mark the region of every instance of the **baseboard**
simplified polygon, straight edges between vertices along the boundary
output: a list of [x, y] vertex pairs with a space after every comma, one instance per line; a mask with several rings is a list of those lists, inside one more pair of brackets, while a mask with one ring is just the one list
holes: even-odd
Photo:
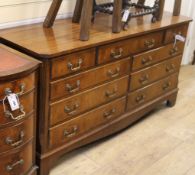
[[[24, 20], [21, 20], [12, 22], [4, 23], [0, 24], [0, 29], [4, 29], [11, 28], [19, 26], [27, 25], [31, 24], [40, 23], [44, 21], [45, 17], [42, 17], [38, 18]], [[59, 14], [57, 17], [57, 19], [63, 19], [72, 17], [73, 13], [66, 13], [64, 14]]]

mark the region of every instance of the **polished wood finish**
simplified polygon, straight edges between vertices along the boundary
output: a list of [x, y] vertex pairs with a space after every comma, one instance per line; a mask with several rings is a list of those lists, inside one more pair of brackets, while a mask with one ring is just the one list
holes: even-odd
[[84, 114], [77, 117], [59, 125], [50, 129], [50, 145], [51, 147], [55, 147], [71, 141], [72, 140], [79, 137], [83, 134], [98, 127], [100, 125], [114, 119], [124, 113], [125, 109], [125, 97], [121, 98], [123, 99], [116, 100], [110, 103], [96, 109]]
[[173, 14], [175, 16], [179, 16], [180, 14], [182, 2], [182, 0], [175, 0]]
[[98, 63], [100, 64], [126, 57], [132, 54], [138, 53], [144, 51], [149, 50], [153, 48], [159, 47], [162, 44], [163, 34], [162, 32], [158, 32], [154, 33], [146, 35], [140, 37], [122, 41], [111, 44], [109, 44], [104, 46], [100, 46], [98, 50]]
[[132, 91], [145, 86], [151, 83], [160, 79], [168, 76], [171, 74], [179, 71], [181, 62], [181, 56], [177, 56], [177, 57], [172, 58], [169, 60], [163, 62], [142, 70], [138, 72], [133, 73], [131, 74], [130, 91]]
[[109, 64], [104, 66], [92, 69], [66, 78], [51, 82], [50, 85], [50, 96], [51, 100], [66, 96], [70, 96], [92, 87], [110, 80], [121, 77], [121, 76], [128, 75], [130, 68], [130, 58], [128, 58], [123, 60], [112, 63]]
[[[86, 42], [79, 41], [80, 25], [72, 23], [71, 19], [56, 21], [56, 25], [51, 29], [47, 29], [38, 24], [6, 30], [1, 32], [1, 41], [34, 57], [43, 61], [41, 68], [40, 78], [39, 105], [38, 135], [37, 142], [37, 162], [40, 167], [39, 172], [40, 175], [48, 175], [55, 162], [64, 154], [91, 142], [117, 132], [127, 127], [155, 108], [161, 103], [166, 102], [169, 107], [175, 105], [178, 90], [177, 86], [179, 66], [183, 51], [183, 44], [178, 42], [176, 45], [180, 51], [173, 47], [173, 41], [174, 31], [178, 31], [181, 27], [187, 29], [190, 19], [182, 16], [172, 16], [172, 14], [164, 13], [162, 20], [152, 24], [150, 17], [146, 16], [131, 20], [131, 28], [127, 31], [114, 34], [110, 30], [112, 26], [112, 17], [103, 15], [97, 15], [96, 21], [91, 28], [90, 40]], [[72, 72], [67, 72], [67, 60], [71, 54], [75, 60], [74, 66], [78, 65], [78, 61], [79, 53], [84, 53], [93, 64], [83, 69]], [[128, 91], [134, 84], [132, 76], [149, 70], [152, 72], [151, 77], [155, 77], [148, 84], [137, 87], [132, 91]], [[114, 112], [113, 107], [119, 106], [114, 103], [123, 97], [126, 105], [119, 105], [124, 111], [124, 113], [103, 122], [101, 110], [106, 106], [112, 104], [110, 108], [106, 108], [106, 116]], [[136, 93], [135, 98], [141, 101], [143, 97], [136, 92], [146, 92], [145, 89], [149, 89], [148, 102], [136, 106], [133, 98], [128, 98], [128, 96]], [[127, 66], [123, 66], [125, 71], [119, 76], [112, 78], [107, 77], [107, 70], [112, 69], [112, 73], [117, 75], [118, 71], [114, 65], [121, 65], [126, 61]], [[140, 62], [141, 56], [148, 56], [150, 53], [154, 58], [154, 62], [145, 66], [135, 66], [135, 63]], [[65, 87], [69, 87], [69, 91], [78, 89], [77, 78], [83, 78], [86, 85], [71, 94], [67, 94]], [[176, 64], [175, 70], [171, 72], [172, 67], [171, 63]], [[53, 67], [56, 64], [55, 72], [52, 72]], [[96, 76], [92, 77], [92, 72], [96, 72]], [[128, 107], [132, 109], [127, 110], [127, 103], [129, 100]], [[159, 74], [158, 69], [163, 71]], [[122, 52], [118, 49], [122, 47]], [[112, 49], [116, 49], [113, 54]], [[63, 65], [59, 63], [62, 60]], [[151, 93], [151, 85], [153, 90]], [[168, 63], [167, 68], [165, 63]], [[97, 112], [97, 118], [95, 117]]]
[[50, 110], [50, 124], [53, 125], [64, 120], [68, 120], [77, 115], [99, 106], [122, 96], [124, 96], [127, 90], [128, 86], [128, 76], [126, 76], [121, 78], [97, 87], [89, 90], [82, 93], [69, 98], [67, 98], [64, 100], [59, 101], [52, 104], [51, 103]]
[[139, 54], [134, 56], [133, 61], [132, 70], [135, 71], [139, 70], [140, 69], [148, 67], [157, 63], [161, 61], [163, 61], [173, 56], [176, 56], [182, 54], [184, 49], [184, 43], [180, 42], [179, 42], [174, 46], [172, 43], [168, 45], [155, 49], [150, 51]]
[[[37, 69], [40, 63], [40, 62], [35, 60], [30, 57], [12, 49], [0, 44], [0, 60], [2, 60], [0, 67], [0, 173], [4, 175], [22, 175], [24, 174], [29, 175], [36, 174], [37, 170], [37, 166], [35, 164], [35, 152], [36, 120], [36, 109], [37, 103], [36, 99], [37, 93]], [[16, 93], [20, 102], [20, 109], [12, 111], [8, 103], [7, 96], [11, 93]]]
[[91, 67], [95, 66], [95, 49], [91, 48], [93, 49], [83, 51], [68, 55], [64, 57], [53, 60], [51, 64], [52, 69], [51, 72], [51, 78], [58, 78], [58, 77], [73, 73], [78, 72], [82, 70], [84, 70]]

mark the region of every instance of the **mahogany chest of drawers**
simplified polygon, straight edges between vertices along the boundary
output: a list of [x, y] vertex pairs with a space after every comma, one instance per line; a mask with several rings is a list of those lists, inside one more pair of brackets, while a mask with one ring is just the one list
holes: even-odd
[[58, 21], [52, 29], [45, 29], [39, 24], [3, 31], [1, 32], [2, 42], [31, 56], [43, 62], [40, 75], [39, 100], [39, 111], [37, 149], [37, 160], [40, 167], [39, 175], [48, 175], [50, 169], [58, 158], [64, 154], [74, 149], [114, 133], [123, 129], [139, 119], [158, 105], [166, 101], [168, 106], [172, 106], [175, 104], [178, 90], [178, 76], [185, 43], [178, 42], [174, 46], [174, 40], [176, 33], [186, 38], [188, 26], [190, 19], [183, 17], [174, 17], [166, 12], [162, 21], [151, 24], [150, 17], [137, 18], [132, 20], [130, 29], [119, 34], [114, 34], [110, 33], [110, 17], [106, 18], [98, 17], [96, 22], [91, 30], [91, 37], [89, 41], [85, 42], [79, 41], [79, 24], [72, 24], [70, 19]]
[[[37, 169], [35, 162], [35, 139], [36, 113], [37, 76], [37, 70], [39, 62], [29, 57], [0, 44], [0, 175], [36, 175]], [[13, 94], [16, 95], [19, 100], [19, 108], [12, 111], [11, 107], [8, 102], [8, 98]]]

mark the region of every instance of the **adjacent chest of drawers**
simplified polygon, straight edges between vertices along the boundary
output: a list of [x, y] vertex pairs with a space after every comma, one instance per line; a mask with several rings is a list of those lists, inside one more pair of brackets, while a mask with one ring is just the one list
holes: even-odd
[[[41, 80], [39, 104], [39, 120], [37, 146], [37, 158], [40, 168], [39, 175], [49, 175], [49, 169], [60, 156], [76, 148], [114, 133], [128, 126], [142, 117], [157, 106], [157, 105], [166, 101], [168, 106], [173, 106], [176, 100], [178, 89], [178, 76], [185, 43], [179, 42], [174, 42], [175, 35], [180, 35], [186, 38], [188, 26], [190, 19], [183, 17], [173, 17], [168, 13], [161, 22], [151, 24], [149, 18], [145, 17], [145, 22], [138, 19], [132, 20], [132, 28], [128, 31], [117, 34], [112, 34], [107, 31], [105, 26], [109, 25], [109, 19], [100, 19], [101, 23], [96, 23], [93, 27], [90, 41], [86, 42], [82, 42], [78, 40], [79, 32], [79, 25], [73, 24], [68, 20], [57, 22], [53, 29], [44, 29], [39, 25], [24, 27], [21, 33], [19, 29], [7, 31], [7, 33], [2, 35], [3, 42], [43, 61], [40, 76]], [[33, 32], [39, 36], [32, 35]], [[18, 39], [23, 36], [23, 40]]]
[[[35, 139], [36, 113], [36, 109], [37, 79], [37, 75], [36, 71], [39, 64], [38, 62], [20, 53], [6, 47], [0, 44], [0, 111], [0, 175], [36, 175], [37, 169], [35, 162]], [[13, 93], [18, 99], [19, 108], [12, 110], [8, 100]]]

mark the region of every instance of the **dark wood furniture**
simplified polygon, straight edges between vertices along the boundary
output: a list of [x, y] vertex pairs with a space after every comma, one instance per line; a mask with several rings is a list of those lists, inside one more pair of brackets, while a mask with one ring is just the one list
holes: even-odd
[[[36, 117], [36, 108], [37, 100], [36, 102], [37, 86], [37, 70], [39, 62], [27, 56], [7, 47], [0, 44], [0, 175], [37, 175], [37, 167], [35, 164], [35, 156], [36, 154], [35, 149]], [[14, 111], [12, 111], [8, 103], [7, 97], [12, 93], [16, 93], [20, 101], [20, 108]]]
[[172, 106], [175, 104], [178, 90], [178, 75], [184, 47], [184, 43], [179, 42], [173, 47], [175, 33], [186, 36], [190, 19], [182, 16], [171, 16], [173, 15], [165, 12], [163, 20], [152, 24], [150, 16], [132, 19], [131, 23], [132, 27], [127, 31], [123, 31], [117, 34], [113, 34], [110, 30], [112, 26], [112, 17], [98, 16], [99, 20], [91, 27], [91, 37], [89, 41], [83, 42], [79, 40], [79, 24], [73, 24], [71, 19], [56, 21], [54, 28], [42, 28], [42, 24], [37, 24], [20, 27], [0, 32], [2, 42], [33, 57], [43, 61], [40, 77], [39, 114], [39, 120], [37, 146], [37, 161], [40, 167], [39, 175], [48, 175], [50, 170], [58, 158], [64, 154], [79, 147], [122, 130], [142, 117], [161, 103], [166, 101], [168, 106]]

